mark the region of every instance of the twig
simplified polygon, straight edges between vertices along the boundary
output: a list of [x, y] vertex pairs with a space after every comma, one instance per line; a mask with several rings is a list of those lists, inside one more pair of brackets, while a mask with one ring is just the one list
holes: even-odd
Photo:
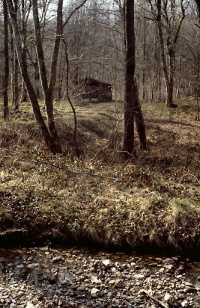
[[161, 301], [154, 297], [147, 291], [143, 289], [138, 293], [143, 293], [148, 297], [158, 304], [162, 307], [165, 308], [169, 308], [169, 307], [168, 303], [166, 303], [162, 301]]

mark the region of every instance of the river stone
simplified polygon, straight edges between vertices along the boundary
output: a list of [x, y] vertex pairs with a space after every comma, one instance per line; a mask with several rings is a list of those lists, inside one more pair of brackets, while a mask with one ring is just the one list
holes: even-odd
[[31, 302], [27, 302], [26, 307], [27, 308], [34, 308], [34, 306]]
[[168, 293], [166, 293], [164, 297], [164, 299], [167, 303], [168, 302], [171, 300], [171, 295]]
[[77, 291], [85, 291], [86, 289], [86, 285], [82, 284], [84, 285], [80, 285], [77, 289]]
[[135, 274], [134, 273], [133, 278], [138, 279], [144, 279], [145, 277], [145, 275], [141, 274]]
[[181, 302], [181, 307], [188, 307], [188, 302], [189, 301], [185, 300]]
[[[7, 308], [14, 304], [13, 308], [22, 307], [27, 308], [27, 302], [35, 308], [52, 307], [70, 307], [68, 308], [83, 307], [108, 307], [113, 308], [118, 307], [137, 308], [142, 307], [149, 308], [158, 307], [159, 305], [143, 293], [144, 294], [138, 294], [141, 289], [152, 291], [152, 296], [166, 305], [172, 305], [175, 307], [195, 308], [200, 307], [200, 293], [196, 288], [196, 292], [185, 292], [190, 288], [194, 288], [194, 285], [198, 284], [199, 267], [195, 270], [185, 267], [183, 275], [167, 273], [166, 268], [169, 265], [174, 265], [175, 271], [181, 263], [173, 258], [174, 262], [169, 261], [161, 262], [167, 258], [161, 258], [155, 261], [155, 257], [123, 255], [122, 259], [114, 257], [112, 253], [101, 252], [93, 253], [78, 249], [53, 249], [49, 248], [47, 253], [38, 249], [25, 249], [17, 256], [6, 250], [3, 256], [11, 255], [7, 262], [0, 262], [0, 276], [2, 276], [0, 287], [0, 307]], [[35, 269], [28, 268], [28, 264], [39, 264]], [[53, 286], [50, 282], [49, 277], [56, 277]], [[57, 257], [63, 262], [52, 262]], [[21, 264], [24, 264], [24, 268], [16, 267]], [[109, 260], [105, 265], [102, 261]], [[29, 256], [32, 256], [31, 260], [27, 261]], [[159, 271], [162, 267], [165, 271]], [[188, 264], [193, 266], [192, 261]], [[131, 263], [136, 264], [131, 267]]]
[[169, 264], [174, 263], [174, 260], [171, 258], [165, 258], [167, 259], [163, 259], [162, 262], [164, 264]]
[[34, 268], [39, 267], [39, 263], [30, 263], [32, 264], [28, 264], [27, 267], [27, 268], [32, 269], [36, 269]]
[[61, 256], [57, 256], [53, 258], [52, 261], [53, 263], [63, 261], [63, 257]]
[[194, 286], [197, 291], [200, 291], [200, 282], [199, 281], [195, 282], [195, 285]]
[[97, 297], [98, 293], [99, 293], [99, 289], [95, 288], [92, 288], [91, 293], [92, 298], [93, 297]]
[[107, 266], [111, 266], [112, 262], [110, 259], [104, 259], [106, 260], [102, 260], [102, 264], [107, 267]]

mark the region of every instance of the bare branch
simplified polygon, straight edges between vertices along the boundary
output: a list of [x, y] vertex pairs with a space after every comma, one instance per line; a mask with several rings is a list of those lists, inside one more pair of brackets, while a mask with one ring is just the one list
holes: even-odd
[[80, 9], [87, 1], [88, 0], [83, 0], [83, 2], [74, 9], [69, 15], [66, 20], [63, 24], [63, 28], [66, 26], [69, 21], [76, 11]]

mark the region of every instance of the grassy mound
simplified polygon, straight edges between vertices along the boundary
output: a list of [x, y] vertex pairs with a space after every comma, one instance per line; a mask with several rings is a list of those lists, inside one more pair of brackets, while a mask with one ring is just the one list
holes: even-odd
[[68, 244], [73, 242], [98, 244], [103, 246], [139, 249], [156, 249], [165, 250], [170, 248], [174, 251], [185, 254], [200, 251], [200, 149], [199, 136], [200, 122], [195, 121], [195, 106], [191, 103], [190, 108], [185, 110], [183, 103], [179, 103], [178, 110], [169, 111], [163, 104], [144, 104], [143, 109], [146, 122], [148, 141], [150, 148], [150, 152], [140, 152], [138, 149], [136, 157], [131, 157], [128, 162], [123, 160], [121, 150], [123, 123], [123, 103], [90, 104], [85, 106], [77, 105], [78, 128], [77, 141], [81, 151], [81, 156], [78, 160], [73, 154], [72, 146], [73, 142], [73, 116], [68, 105], [61, 102], [55, 106], [55, 114], [59, 133], [63, 144], [68, 151], [68, 156], [57, 155], [53, 156], [47, 152], [36, 125], [30, 108], [26, 105], [22, 105], [20, 114], [13, 116], [8, 123], [1, 123], [0, 130], [0, 205], [0, 245], [22, 245], [50, 243]]

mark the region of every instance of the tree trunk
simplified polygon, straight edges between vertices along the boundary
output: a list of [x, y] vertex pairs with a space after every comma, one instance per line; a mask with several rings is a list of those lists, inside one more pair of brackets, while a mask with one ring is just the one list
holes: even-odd
[[169, 108], [173, 106], [173, 95], [174, 85], [173, 87], [174, 82], [173, 79], [170, 79], [169, 83], [167, 85], [167, 107], [169, 107]]
[[27, 102], [28, 101], [27, 90], [23, 79], [22, 77], [22, 82], [21, 93], [20, 102]]
[[134, 21], [134, 0], [125, 0], [125, 38], [126, 52], [125, 75], [125, 95], [124, 101], [125, 99], [124, 122], [124, 151], [129, 154], [132, 154], [134, 150], [134, 102], [136, 98], [134, 88], [135, 63], [135, 44]]
[[168, 45], [169, 61], [169, 77], [167, 85], [167, 107], [172, 108], [170, 107], [176, 106], [173, 104], [173, 100], [174, 84], [175, 66], [175, 52], [174, 47], [171, 46], [171, 44]]
[[35, 91], [38, 98], [40, 98], [41, 97], [40, 92], [40, 85], [39, 87], [40, 81], [40, 77], [38, 65], [38, 62], [37, 57], [33, 64], [34, 66], [34, 75], [35, 87]]
[[57, 27], [55, 37], [54, 45], [51, 64], [50, 79], [48, 90], [45, 96], [45, 102], [47, 110], [47, 115], [48, 127], [51, 134], [55, 140], [58, 140], [58, 136], [57, 131], [55, 125], [53, 110], [53, 97], [56, 81], [56, 77], [58, 58], [59, 50], [61, 39], [63, 26], [62, 15], [63, 0], [59, 0], [58, 2], [57, 11]]
[[124, 152], [129, 155], [133, 153], [134, 149], [134, 117], [135, 119], [140, 141], [140, 146], [142, 149], [146, 149], [146, 139], [145, 128], [141, 108], [139, 102], [137, 87], [135, 76], [135, 42], [134, 19], [134, 0], [125, 0], [125, 33], [126, 55], [125, 82], [125, 99], [124, 122]]
[[[27, 59], [27, 34], [27, 17], [28, 17], [30, 13], [31, 7], [32, 4], [30, 2], [28, 9], [27, 8], [25, 4], [25, 1], [27, 0], [21, 0], [22, 19], [21, 35], [23, 44], [22, 52], [23, 54], [23, 58], [26, 63]], [[21, 96], [20, 101], [21, 102], [27, 102], [28, 100], [28, 96], [26, 87], [22, 76]]]
[[19, 110], [19, 68], [17, 56], [15, 51], [14, 53], [14, 61], [13, 66], [14, 64], [14, 69], [13, 73], [14, 71], [13, 82], [13, 105], [15, 112], [18, 112]]
[[53, 110], [53, 92], [55, 87], [56, 77], [57, 62], [62, 32], [62, 12], [63, 0], [58, 0], [57, 15], [57, 26], [52, 57], [51, 64], [50, 73], [50, 77], [49, 86], [48, 84], [46, 70], [44, 55], [42, 44], [42, 40], [41, 36], [39, 18], [38, 7], [37, 0], [32, 1], [33, 6], [33, 10], [34, 28], [35, 33], [36, 47], [38, 62], [44, 95], [47, 117], [48, 129], [51, 136], [55, 141], [58, 147], [59, 141], [58, 134], [56, 129]]
[[200, 0], [195, 0], [197, 6], [197, 10], [199, 22], [200, 22]]
[[[19, 71], [19, 66], [17, 56], [15, 49], [14, 47], [13, 50], [13, 81], [12, 85], [13, 99], [13, 105], [15, 112], [18, 112], [19, 110], [19, 87], [18, 83]], [[18, 9], [18, 0], [14, 0], [15, 12], [16, 19], [17, 19]], [[14, 41], [13, 44], [14, 46]]]
[[146, 90], [147, 92], [146, 85], [146, 79], [147, 75], [146, 68], [146, 49], [147, 51], [146, 44], [146, 21], [144, 16], [143, 18], [143, 48], [142, 46], [143, 50], [143, 54], [142, 67], [142, 101], [145, 102], [146, 100]]
[[158, 31], [160, 43], [161, 55], [163, 66], [163, 71], [165, 79], [167, 91], [167, 105], [169, 105], [171, 98], [169, 100], [170, 91], [169, 86], [170, 82], [169, 79], [169, 75], [168, 70], [166, 57], [165, 50], [164, 40], [163, 36], [162, 21], [162, 13], [161, 4], [161, 0], [157, 0], [157, 21]]
[[8, 120], [9, 116], [8, 98], [8, 94], [9, 76], [9, 61], [8, 42], [8, 14], [6, 1], [4, 0], [3, 2], [4, 20], [4, 86], [3, 93], [4, 101], [3, 116], [5, 121]]
[[137, 85], [135, 78], [134, 79], [134, 91], [136, 98], [135, 96], [134, 109], [134, 115], [136, 123], [137, 130], [139, 138], [140, 144], [140, 149], [145, 150], [147, 149], [146, 132], [144, 122], [144, 120], [141, 108], [139, 101], [139, 99]]

